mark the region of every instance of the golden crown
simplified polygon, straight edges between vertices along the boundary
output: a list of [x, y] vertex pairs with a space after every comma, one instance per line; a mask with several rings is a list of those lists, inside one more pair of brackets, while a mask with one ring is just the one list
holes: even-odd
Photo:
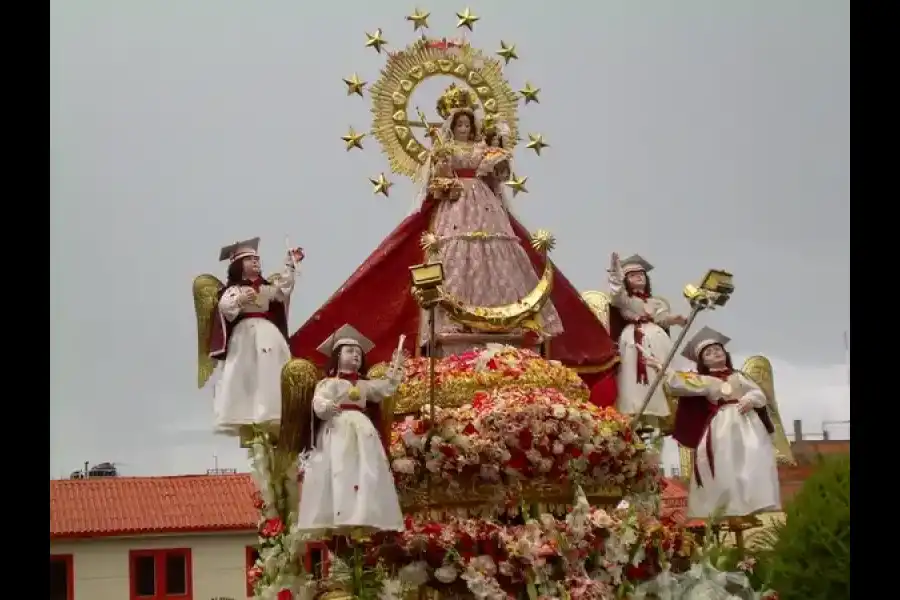
[[440, 116], [445, 119], [449, 117], [451, 112], [456, 109], [468, 109], [473, 111], [477, 106], [477, 98], [474, 93], [467, 89], [457, 87], [456, 84], [451, 84], [438, 99], [437, 106], [437, 111]]

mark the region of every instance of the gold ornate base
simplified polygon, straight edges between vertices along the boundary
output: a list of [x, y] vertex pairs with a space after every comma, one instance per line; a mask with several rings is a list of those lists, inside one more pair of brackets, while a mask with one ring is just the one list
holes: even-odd
[[[455, 484], [449, 486], [435, 482], [430, 489], [426, 486], [416, 489], [399, 490], [401, 506], [404, 512], [427, 515], [439, 519], [441, 514], [449, 511], [475, 517], [492, 515], [505, 512], [508, 507], [517, 507], [522, 504], [541, 505], [551, 512], [573, 505], [576, 488], [569, 483], [544, 484], [533, 481], [519, 487], [507, 486], [499, 484], [492, 485], [476, 484], [468, 486]], [[596, 487], [583, 489], [591, 505], [603, 507], [614, 507], [623, 499], [624, 493], [622, 489], [615, 487]]]

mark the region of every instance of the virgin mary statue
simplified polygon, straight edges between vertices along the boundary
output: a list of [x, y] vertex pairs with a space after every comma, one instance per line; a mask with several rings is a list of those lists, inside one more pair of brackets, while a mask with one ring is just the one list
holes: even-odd
[[[410, 266], [440, 260], [444, 271], [443, 290], [470, 307], [494, 307], [518, 302], [536, 287], [549, 259], [531, 246], [531, 233], [511, 214], [504, 193], [511, 168], [510, 124], [497, 121], [484, 128], [476, 117], [476, 95], [467, 89], [452, 86], [441, 96], [437, 107], [443, 123], [431, 133], [432, 146], [417, 175], [418, 190], [411, 213], [382, 242], [339, 289], [291, 338], [292, 355], [321, 363], [313, 340], [323, 339], [349, 320], [375, 345], [369, 358], [372, 362], [389, 361], [398, 336], [406, 335], [405, 352], [419, 352], [430, 336], [428, 318], [410, 292]], [[619, 353], [606, 331], [559, 268], [554, 270], [551, 297], [530, 329], [508, 332], [519, 339], [501, 341], [541, 348], [548, 357], [574, 367], [588, 368], [593, 378], [606, 377], [613, 369]], [[439, 308], [435, 312], [435, 328], [443, 355], [455, 354], [488, 341], [468, 334], [464, 327]]]
[[[432, 260], [440, 260], [444, 271], [444, 290], [469, 306], [496, 306], [518, 302], [537, 285], [538, 276], [520, 238], [514, 231], [503, 189], [504, 175], [510, 172], [511, 153], [502, 147], [489, 146], [484, 140], [476, 114], [476, 98], [469, 90], [452, 87], [441, 96], [437, 110], [444, 119], [442, 127], [433, 136], [432, 150], [417, 178], [421, 187], [417, 197], [416, 211], [432, 211], [427, 238]], [[542, 309], [537, 344], [563, 332], [562, 322], [551, 301]], [[435, 331], [438, 336], [466, 331], [453, 320], [439, 307], [435, 315]], [[428, 321], [422, 318], [419, 339], [427, 339]], [[443, 343], [443, 348], [452, 350], [453, 344]], [[497, 131], [508, 131], [500, 123]]]

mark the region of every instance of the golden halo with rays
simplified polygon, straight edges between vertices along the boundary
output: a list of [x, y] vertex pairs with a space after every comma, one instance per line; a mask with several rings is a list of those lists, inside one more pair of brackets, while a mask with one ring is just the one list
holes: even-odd
[[510, 130], [509, 139], [513, 145], [518, 138], [518, 106], [517, 95], [503, 75], [502, 62], [467, 44], [448, 46], [447, 41], [424, 38], [391, 55], [378, 80], [370, 89], [373, 119], [372, 134], [380, 143], [394, 173], [413, 177], [428, 157], [428, 149], [418, 138], [415, 131], [422, 123], [409, 117], [409, 102], [414, 91], [421, 82], [432, 77], [449, 77], [466, 84], [474, 93], [485, 116], [491, 115], [507, 124]]

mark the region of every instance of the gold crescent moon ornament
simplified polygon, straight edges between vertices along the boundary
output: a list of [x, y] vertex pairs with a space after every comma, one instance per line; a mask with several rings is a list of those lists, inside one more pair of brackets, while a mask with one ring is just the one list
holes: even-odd
[[547, 255], [553, 245], [553, 236], [547, 230], [538, 230], [532, 237], [532, 246], [544, 253], [546, 259], [543, 274], [535, 287], [518, 302], [505, 305], [491, 307], [469, 306], [447, 292], [443, 294], [438, 304], [456, 321], [475, 330], [487, 332], [504, 332], [519, 328], [542, 334], [540, 313], [551, 296], [555, 271], [553, 264]]
[[503, 62], [473, 47], [463, 40], [422, 38], [400, 51], [391, 53], [379, 79], [369, 88], [373, 113], [372, 134], [379, 142], [388, 159], [393, 172], [413, 178], [429, 156], [429, 148], [418, 139], [415, 129], [422, 129], [423, 136], [428, 134], [427, 128], [440, 124], [422, 123], [422, 119], [409, 117], [410, 99], [417, 88], [423, 81], [436, 77], [449, 77], [466, 86], [472, 93], [484, 117], [492, 117], [505, 123], [509, 128], [510, 152], [518, 139], [518, 97], [503, 75]]

